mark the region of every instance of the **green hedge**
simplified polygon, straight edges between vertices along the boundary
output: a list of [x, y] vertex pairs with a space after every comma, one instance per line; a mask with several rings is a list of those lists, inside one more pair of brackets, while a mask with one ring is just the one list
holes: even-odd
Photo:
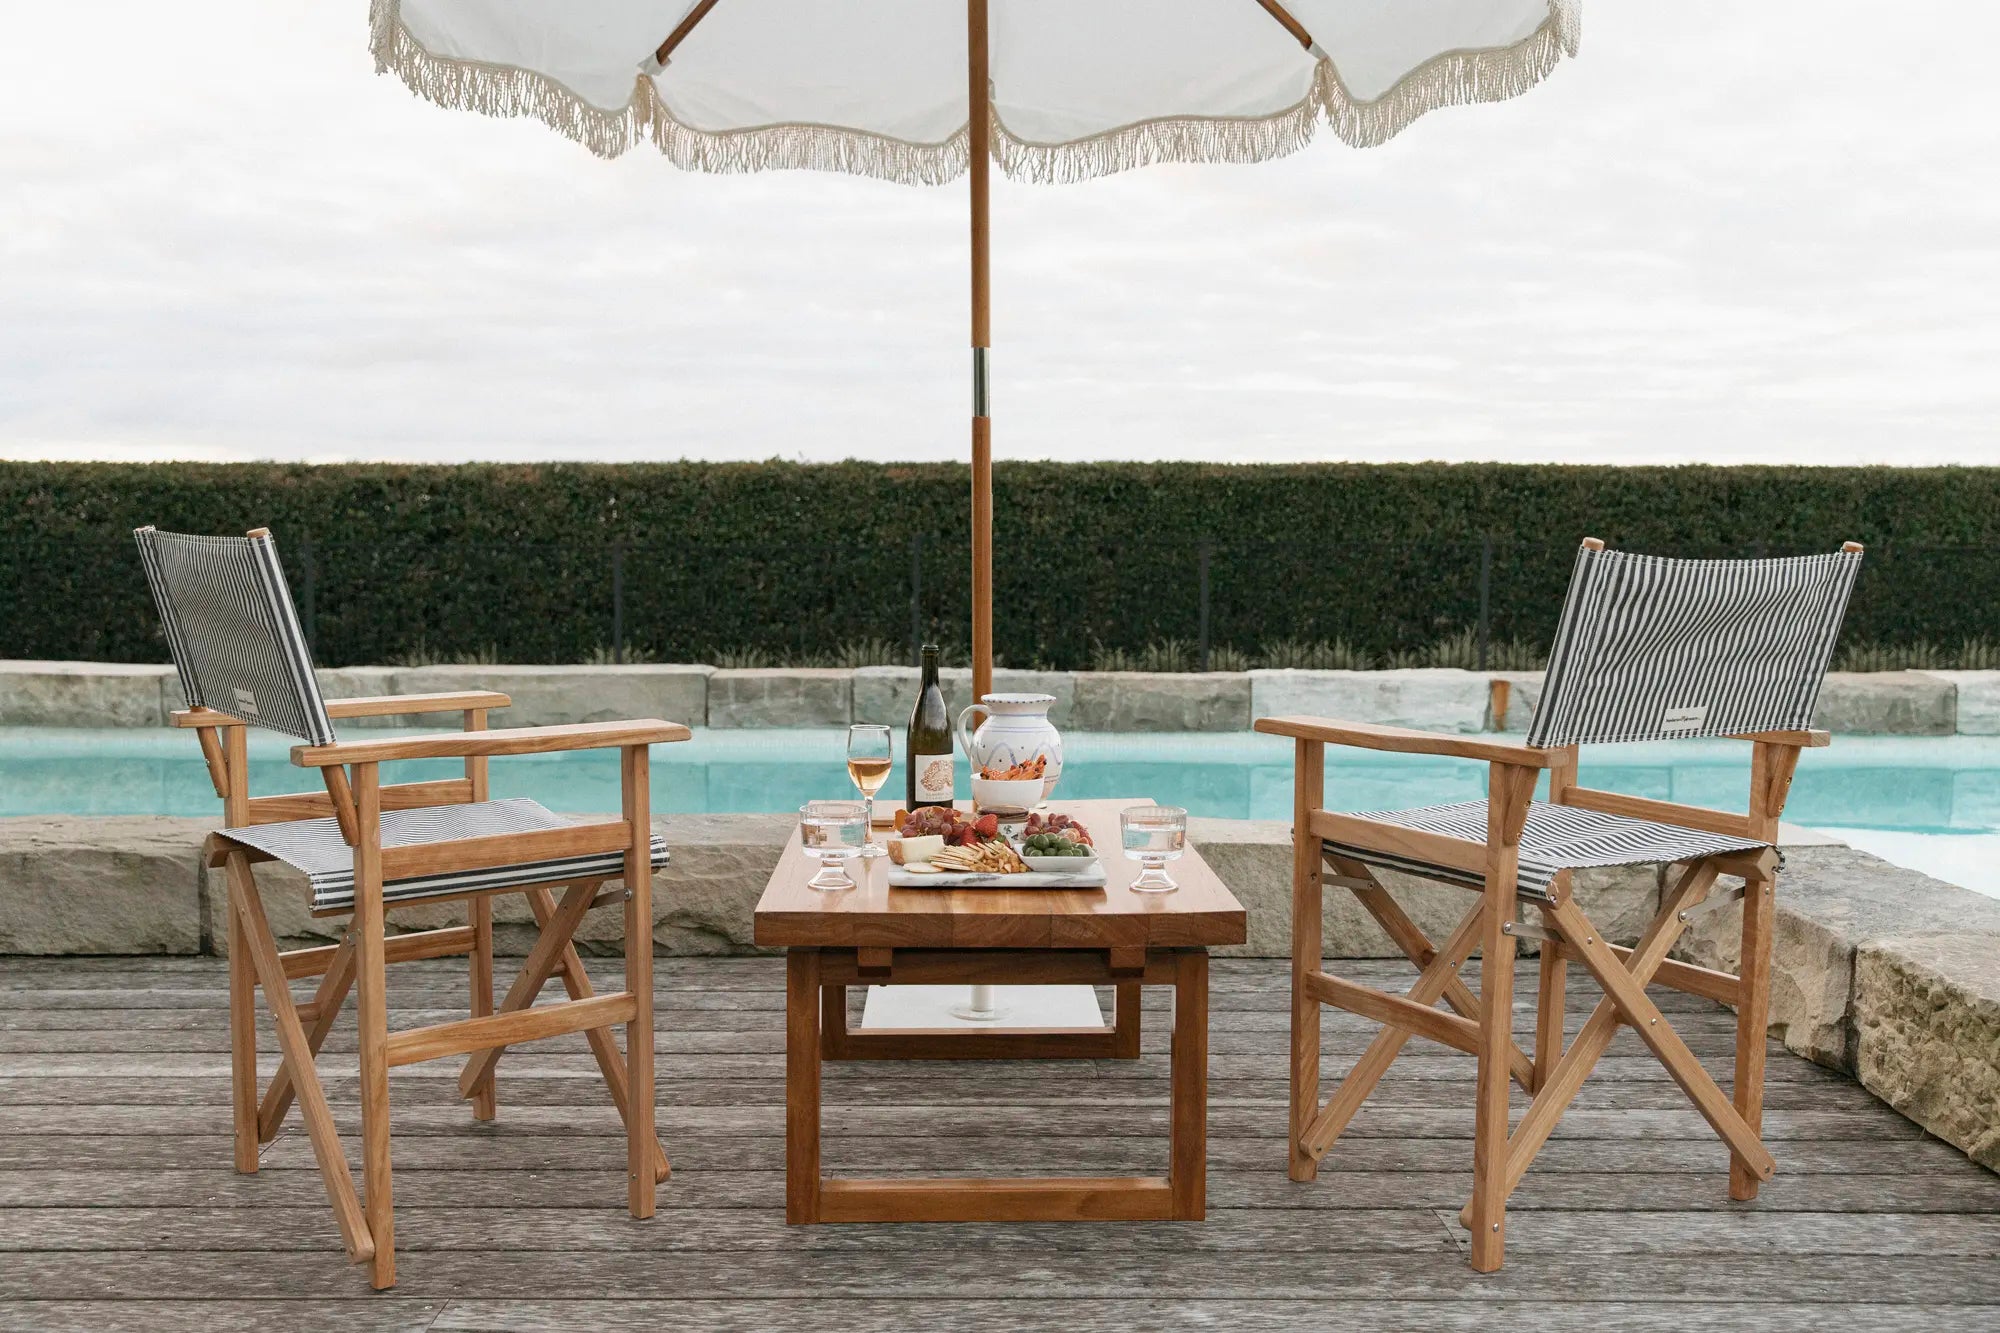
[[[493, 652], [500, 660], [572, 662], [612, 643], [614, 563], [622, 561], [624, 640], [664, 660], [699, 660], [750, 647], [788, 655], [873, 637], [905, 644], [913, 634], [912, 574], [920, 572], [922, 632], [963, 647], [969, 579], [967, 470], [959, 465], [764, 464], [372, 466], [0, 463], [0, 656], [155, 661], [165, 658], [128, 533], [137, 524], [211, 533], [273, 528], [323, 664], [383, 661], [415, 653]], [[1343, 639], [1373, 654], [1409, 649], [1479, 622], [1482, 550], [1490, 541], [1489, 623], [1493, 638], [1547, 642], [1578, 537], [1669, 555], [1824, 551], [1851, 537], [1871, 547], [1847, 636], [1896, 644], [2000, 635], [2000, 469], [1104, 464], [1006, 463], [996, 468], [996, 633], [1001, 657], [1014, 665], [1085, 666], [1094, 648], [1199, 637], [1201, 551], [1208, 550], [1210, 641], [1249, 650], [1275, 638]]]

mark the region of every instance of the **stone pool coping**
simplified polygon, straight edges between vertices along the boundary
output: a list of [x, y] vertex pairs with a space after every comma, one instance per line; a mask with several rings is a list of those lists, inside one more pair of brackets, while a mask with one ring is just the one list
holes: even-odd
[[[526, 665], [331, 668], [318, 673], [328, 698], [494, 688], [514, 698], [497, 725], [543, 725], [648, 716], [713, 728], [836, 727], [855, 721], [903, 723], [914, 701], [918, 674], [912, 668], [804, 669], [722, 669], [702, 664], [624, 666], [548, 666]], [[1239, 732], [1256, 717], [1300, 713], [1456, 732], [1523, 729], [1539, 695], [1540, 672], [1482, 672], [1451, 669], [1149, 673], [1002, 671], [994, 673], [997, 690], [1047, 692], [1057, 699], [1050, 716], [1059, 726], [1088, 732]], [[141, 727], [162, 725], [182, 701], [171, 666], [0, 659], [0, 726]], [[1862, 735], [2000, 735], [2000, 671], [1832, 673], [1825, 684], [1816, 722], [1835, 733]], [[436, 718], [391, 717], [343, 722], [343, 727], [436, 725]], [[969, 672], [945, 671], [948, 698], [969, 701]]]
[[[1852, 1075], [1904, 1115], [2000, 1171], [2000, 903], [1802, 831], [1788, 830], [1776, 918], [1771, 1032], [1793, 1051]], [[224, 946], [222, 878], [201, 866], [197, 849], [215, 821], [194, 818], [31, 816], [0, 818], [0, 954], [211, 954]], [[793, 825], [788, 815], [665, 816], [654, 822], [674, 847], [674, 862], [655, 877], [655, 949], [681, 955], [751, 953], [751, 910]], [[1224, 954], [1282, 956], [1289, 954], [1290, 830], [1283, 821], [1191, 820], [1191, 838], [1248, 910], [1249, 939]], [[1606, 935], [1629, 944], [1655, 912], [1668, 868], [1651, 866], [1584, 872], [1577, 895]], [[1349, 895], [1329, 892], [1325, 922], [1328, 956], [1357, 958], [1401, 956]], [[1734, 967], [1740, 907], [1703, 917], [1676, 952], [1689, 962]], [[1391, 876], [1412, 916], [1434, 937], [1444, 934], [1465, 906], [1464, 891]], [[329, 926], [306, 915], [303, 882], [267, 896], [275, 930], [289, 946], [332, 942]], [[504, 895], [495, 901], [496, 944], [504, 953], [525, 954], [534, 934], [523, 899]], [[618, 951], [621, 913], [602, 909], [587, 917], [577, 939], [585, 950]], [[394, 924], [406, 930], [455, 923], [462, 908], [440, 905], [398, 909]], [[267, 866], [273, 886], [290, 872]]]

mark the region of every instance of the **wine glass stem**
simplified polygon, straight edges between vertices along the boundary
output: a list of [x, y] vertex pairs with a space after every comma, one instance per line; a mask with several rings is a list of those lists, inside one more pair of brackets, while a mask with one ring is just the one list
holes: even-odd
[[873, 842], [873, 812], [874, 796], [872, 792], [863, 791], [864, 817], [863, 843], [860, 854], [864, 861], [875, 859], [886, 854], [886, 849], [880, 844]]

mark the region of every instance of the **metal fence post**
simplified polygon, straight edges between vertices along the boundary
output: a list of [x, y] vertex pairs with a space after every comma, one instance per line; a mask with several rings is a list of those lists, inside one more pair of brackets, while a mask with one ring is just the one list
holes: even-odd
[[913, 533], [911, 537], [910, 598], [911, 630], [910, 648], [911, 662], [915, 663], [921, 652], [924, 636], [921, 587], [922, 571], [922, 533]]
[[309, 652], [317, 649], [316, 621], [316, 594], [317, 572], [314, 548], [309, 531], [302, 531], [300, 543], [301, 585], [301, 610], [302, 628]]
[[1477, 638], [1477, 669], [1483, 672], [1487, 669], [1490, 632], [1490, 601], [1493, 551], [1493, 540], [1490, 534], [1482, 537], [1479, 576], [1479, 614]]
[[1201, 671], [1206, 672], [1210, 669], [1211, 653], [1211, 613], [1211, 566], [1212, 544], [1209, 538], [1203, 538], [1199, 550], [1199, 618], [1198, 622], [1199, 664]]
[[613, 628], [612, 637], [612, 660], [614, 664], [623, 665], [623, 648], [625, 639], [624, 622], [624, 548], [622, 543], [614, 543], [612, 549]]

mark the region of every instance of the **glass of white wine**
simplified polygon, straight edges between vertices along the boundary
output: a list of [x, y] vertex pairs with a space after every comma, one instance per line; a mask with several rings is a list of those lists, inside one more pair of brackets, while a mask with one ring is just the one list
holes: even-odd
[[1127, 856], [1141, 865], [1142, 871], [1130, 887], [1135, 892], [1163, 893], [1177, 890], [1178, 884], [1166, 871], [1167, 863], [1182, 856], [1185, 846], [1187, 812], [1184, 808], [1156, 806], [1132, 807], [1120, 813], [1122, 845]]
[[849, 728], [847, 740], [847, 767], [850, 778], [862, 795], [870, 835], [860, 854], [864, 858], [875, 858], [886, 854], [882, 845], [872, 840], [873, 805], [876, 794], [888, 779], [893, 761], [892, 733], [888, 725], [856, 724]]

